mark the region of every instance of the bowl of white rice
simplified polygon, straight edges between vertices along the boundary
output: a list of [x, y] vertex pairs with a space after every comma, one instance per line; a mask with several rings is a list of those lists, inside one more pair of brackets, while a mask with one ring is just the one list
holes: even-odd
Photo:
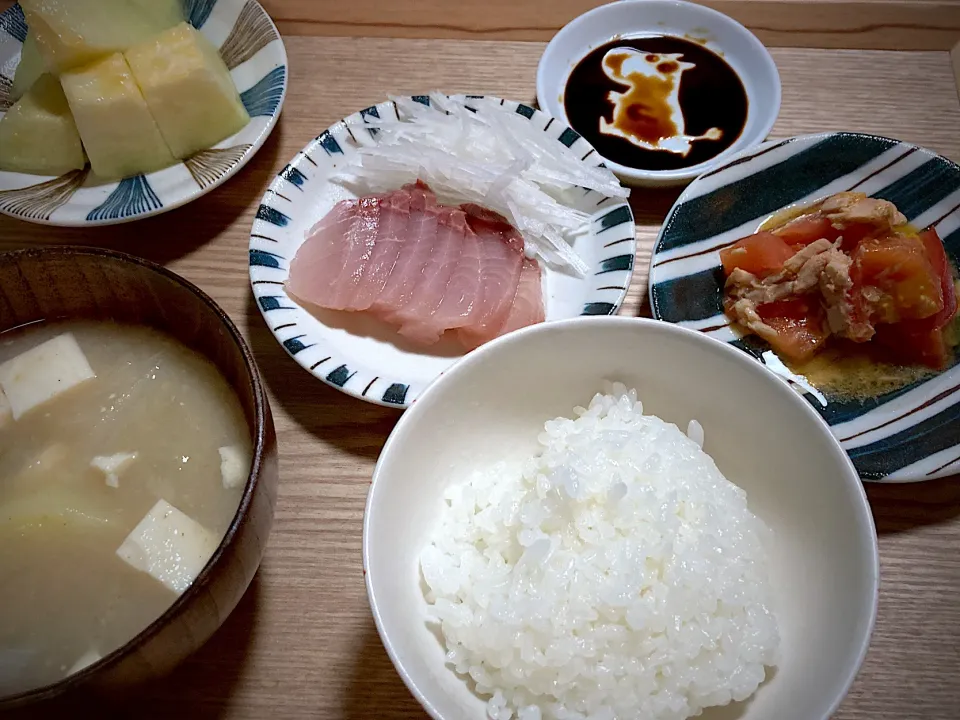
[[879, 576], [876, 534], [866, 497], [853, 466], [821, 418], [790, 386], [734, 348], [672, 324], [629, 318], [584, 318], [536, 326], [505, 336], [468, 355], [427, 389], [399, 421], [378, 460], [365, 511], [363, 556], [370, 604], [384, 646], [408, 688], [436, 720], [683, 720], [687, 718], [826, 720], [844, 699], [866, 653], [875, 617]]

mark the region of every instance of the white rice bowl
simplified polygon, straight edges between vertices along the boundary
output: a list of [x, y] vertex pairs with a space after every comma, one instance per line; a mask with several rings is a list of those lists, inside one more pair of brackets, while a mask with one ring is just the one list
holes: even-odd
[[655, 416], [644, 415], [636, 391], [615, 383], [584, 408], [575, 408], [576, 419], [560, 418], [546, 422], [537, 453], [520, 472], [500, 464], [446, 489], [444, 511], [420, 559], [427, 599], [447, 649], [447, 664], [487, 701], [487, 715], [494, 720], [634, 720], [679, 720], [697, 715], [705, 708], [745, 699], [754, 693], [778, 660], [780, 641], [766, 566], [764, 536], [772, 531], [748, 509], [745, 492], [725, 478], [702, 448], [703, 428], [693, 420], [686, 434]]

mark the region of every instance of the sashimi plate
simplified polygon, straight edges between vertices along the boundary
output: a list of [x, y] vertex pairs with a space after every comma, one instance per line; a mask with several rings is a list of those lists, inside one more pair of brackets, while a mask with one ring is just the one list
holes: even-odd
[[[401, 408], [409, 406], [429, 384], [466, 353], [455, 340], [446, 337], [427, 349], [406, 341], [387, 326], [361, 313], [338, 313], [304, 308], [284, 290], [290, 265], [308, 230], [342, 199], [356, 196], [329, 178], [355, 154], [361, 143], [377, 142], [376, 120], [399, 117], [396, 105], [390, 100], [345, 117], [315, 138], [285, 166], [268, 188], [253, 224], [249, 249], [250, 279], [255, 300], [269, 328], [288, 354], [313, 376], [350, 395], [380, 405]], [[621, 198], [613, 198], [586, 190], [577, 207], [590, 213], [589, 230], [576, 241], [573, 249], [589, 266], [584, 278], [548, 267], [542, 269], [546, 322], [584, 315], [614, 315], [621, 306], [632, 278], [636, 244], [634, 219], [629, 204]], [[588, 142], [563, 124], [527, 105], [489, 96], [455, 96], [480, 113], [492, 105], [514, 111], [558, 142], [570, 148], [589, 165], [599, 166], [602, 162]], [[413, 96], [417, 102], [429, 103], [429, 96]]]
[[754, 336], [741, 337], [722, 311], [724, 278], [718, 252], [738, 239], [756, 231], [765, 220], [785, 207], [806, 205], [839, 191], [855, 190], [893, 202], [916, 228], [936, 227], [954, 269], [960, 264], [960, 166], [930, 151], [896, 140], [853, 133], [828, 133], [768, 142], [736, 157], [716, 170], [701, 176], [686, 189], [668, 215], [657, 240], [651, 262], [650, 299], [655, 318], [694, 328], [745, 350], [772, 369], [806, 397], [828, 423], [865, 481], [914, 482], [960, 474], [960, 366], [955, 362], [943, 372], [926, 376], [897, 390], [862, 400], [837, 400], [825, 396], [785, 368], [765, 343]]
[[[288, 79], [286, 52], [279, 33], [264, 9], [254, 0], [184, 0], [185, 18], [219, 49], [252, 120], [235, 135], [168, 168], [115, 181], [97, 180], [88, 167], [54, 178], [0, 170], [0, 213], [31, 222], [56, 226], [83, 227], [124, 223], [156, 215], [181, 206], [208, 193], [239, 171], [265, 143], [280, 116]], [[0, 118], [14, 104], [11, 95], [12, 81], [28, 29], [21, 7], [16, 3], [0, 15]]]

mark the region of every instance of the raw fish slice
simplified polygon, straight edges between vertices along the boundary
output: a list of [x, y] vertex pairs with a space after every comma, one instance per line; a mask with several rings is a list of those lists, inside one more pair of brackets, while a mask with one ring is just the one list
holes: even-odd
[[480, 253], [481, 244], [476, 233], [471, 231], [464, 234], [462, 247], [458, 264], [450, 278], [445, 289], [443, 298], [434, 315], [434, 322], [448, 330], [462, 327], [468, 323], [474, 307], [478, 304], [480, 297], [481, 268]]
[[363, 285], [366, 267], [373, 255], [380, 224], [381, 204], [380, 198], [376, 196], [359, 198], [354, 220], [346, 234], [341, 241], [344, 245], [343, 265], [338, 278], [331, 291], [332, 303], [325, 306], [334, 309], [350, 310], [355, 309], [353, 305]]
[[498, 330], [497, 337], [527, 326], [543, 322], [545, 318], [540, 266], [537, 261], [524, 257], [521, 274], [517, 292], [503, 326]]
[[411, 197], [409, 192], [401, 191], [380, 196], [380, 219], [374, 248], [356, 288], [356, 295], [349, 303], [348, 310], [367, 310], [376, 300], [384, 288], [396, 264], [403, 246], [411, 219]]
[[517, 230], [498, 214], [475, 205], [469, 204], [461, 206], [467, 214], [468, 222], [476, 233], [480, 244], [480, 264], [481, 268], [479, 298], [468, 318], [468, 322], [458, 331], [458, 338], [466, 347], [473, 349], [496, 336], [507, 317], [518, 287], [524, 255], [523, 241]]
[[422, 279], [423, 269], [434, 249], [439, 215], [444, 210], [436, 204], [435, 195], [428, 189], [418, 184], [404, 187], [410, 194], [411, 221], [399, 256], [391, 274], [377, 300], [368, 309], [375, 315], [382, 318], [403, 308], [412, 298], [417, 285]]
[[424, 267], [421, 282], [417, 285], [413, 298], [400, 311], [385, 318], [388, 322], [399, 325], [399, 334], [425, 344], [435, 344], [448, 326], [436, 319], [435, 313], [443, 301], [449, 281], [458, 266], [466, 235], [473, 235], [473, 231], [468, 227], [464, 213], [457, 209], [439, 216], [437, 237], [434, 250]]
[[344, 267], [344, 257], [347, 249], [343, 239], [353, 223], [358, 203], [356, 200], [344, 200], [339, 203], [307, 233], [306, 239], [297, 251], [291, 264], [286, 286], [288, 292], [302, 300], [321, 307], [332, 307], [336, 299], [334, 293], [339, 276]]

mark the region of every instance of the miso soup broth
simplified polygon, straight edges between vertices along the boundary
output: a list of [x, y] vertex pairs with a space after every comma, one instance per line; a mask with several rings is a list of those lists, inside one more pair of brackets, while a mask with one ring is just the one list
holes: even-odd
[[174, 340], [152, 329], [101, 322], [71, 322], [34, 326], [0, 335], [0, 535], [0, 695], [32, 689], [62, 678], [126, 643], [164, 612], [197, 575], [216, 548], [236, 512], [250, 468], [253, 447], [239, 399], [211, 362]]

